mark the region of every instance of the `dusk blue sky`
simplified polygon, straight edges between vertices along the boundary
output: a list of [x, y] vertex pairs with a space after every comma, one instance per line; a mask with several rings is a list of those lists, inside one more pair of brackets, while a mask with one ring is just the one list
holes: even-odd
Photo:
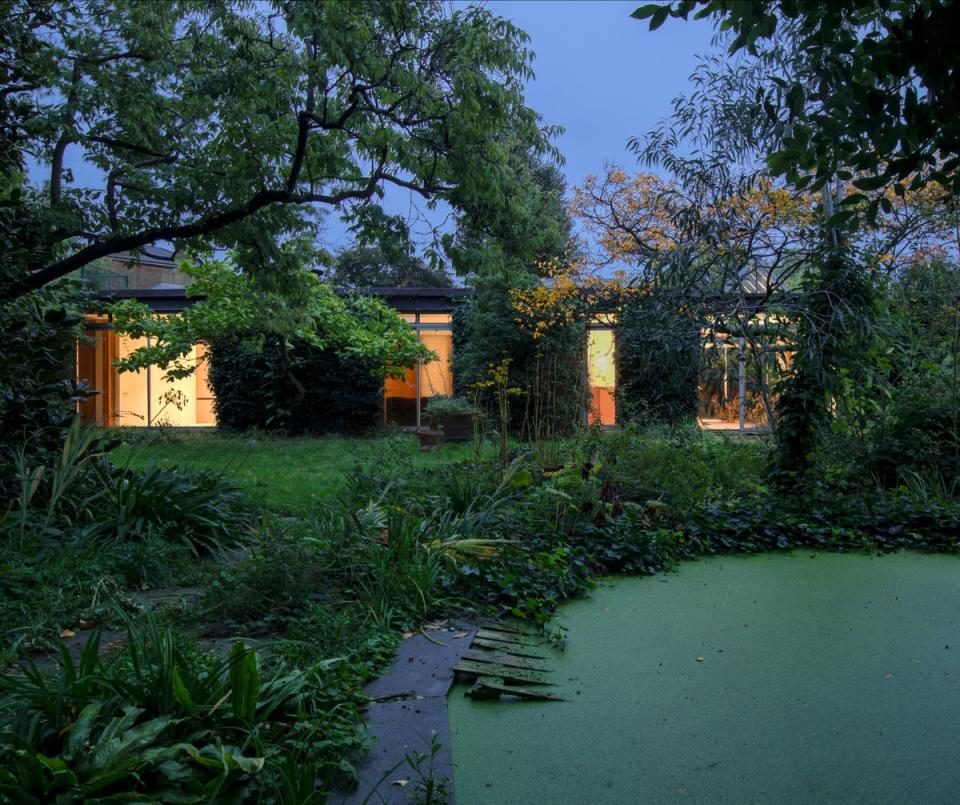
[[542, 114], [546, 123], [562, 125], [566, 131], [556, 142], [566, 159], [564, 171], [571, 186], [581, 182], [586, 175], [600, 172], [605, 161], [619, 162], [626, 168], [636, 164], [625, 146], [630, 137], [649, 131], [671, 111], [671, 100], [689, 88], [688, 78], [697, 64], [697, 56], [714, 51], [710, 43], [713, 29], [709, 22], [670, 20], [655, 32], [649, 32], [647, 21], [634, 20], [629, 16], [642, 0], [498, 0], [484, 4], [490, 10], [513, 21], [529, 34], [536, 59], [534, 66], [537, 78], [527, 86], [528, 105]]

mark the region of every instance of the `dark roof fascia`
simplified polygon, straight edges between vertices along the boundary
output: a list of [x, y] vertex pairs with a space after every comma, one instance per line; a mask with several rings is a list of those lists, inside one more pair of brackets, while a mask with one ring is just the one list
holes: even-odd
[[452, 311], [454, 300], [468, 297], [473, 294], [473, 289], [469, 288], [388, 288], [337, 289], [338, 294], [356, 293], [378, 297], [391, 307], [400, 312], [436, 312], [443, 313]]
[[[380, 297], [390, 306], [401, 312], [447, 312], [451, 310], [454, 299], [467, 297], [473, 293], [472, 289], [466, 288], [378, 288], [348, 289], [338, 288], [336, 292], [341, 295], [355, 293]], [[159, 312], [180, 312], [205, 297], [200, 295], [187, 296], [183, 288], [163, 288], [147, 289], [122, 289], [101, 291], [98, 295], [105, 305], [125, 299], [135, 299], [145, 304], [152, 310]]]
[[180, 312], [205, 297], [199, 295], [187, 297], [183, 288], [161, 288], [153, 289], [147, 288], [145, 289], [127, 289], [105, 290], [98, 293], [98, 297], [105, 306], [117, 301], [128, 299], [134, 299], [145, 304], [152, 310], [156, 312]]

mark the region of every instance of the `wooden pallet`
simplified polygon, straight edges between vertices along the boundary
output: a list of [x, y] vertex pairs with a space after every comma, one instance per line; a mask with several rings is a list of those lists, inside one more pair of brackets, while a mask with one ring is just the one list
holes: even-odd
[[498, 699], [504, 695], [526, 700], [541, 700], [560, 701], [559, 697], [542, 691], [537, 687], [553, 685], [549, 678], [550, 671], [545, 664], [546, 656], [533, 650], [542, 647], [543, 639], [517, 626], [501, 621], [483, 621], [470, 647], [454, 667], [454, 671], [461, 675], [474, 678], [474, 684], [465, 694], [478, 699]]

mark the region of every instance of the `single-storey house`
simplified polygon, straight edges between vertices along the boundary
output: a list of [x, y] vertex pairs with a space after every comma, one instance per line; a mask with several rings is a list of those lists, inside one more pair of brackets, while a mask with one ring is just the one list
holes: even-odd
[[[77, 347], [77, 378], [86, 380], [95, 394], [79, 406], [84, 421], [106, 426], [146, 426], [165, 424], [182, 427], [207, 427], [216, 425], [214, 393], [208, 382], [208, 368], [203, 358], [205, 345], [199, 343], [189, 358], [198, 361], [194, 375], [177, 381], [166, 381], [160, 368], [120, 373], [113, 363], [146, 342], [118, 335], [113, 329], [108, 314], [92, 314], [86, 317], [86, 341]], [[384, 385], [383, 421], [405, 427], [420, 427], [423, 404], [435, 395], [453, 395], [452, 357], [453, 353], [452, 309], [457, 299], [470, 295], [470, 288], [376, 288], [365, 291], [383, 298], [417, 332], [419, 340], [437, 355], [439, 360], [408, 369], [402, 379], [387, 378]], [[109, 267], [99, 267], [93, 278], [104, 301], [135, 298], [159, 313], [177, 314], [193, 302], [184, 292], [188, 278], [180, 272], [168, 251], [152, 248], [136, 261], [125, 255], [114, 256]], [[610, 324], [597, 323], [591, 327], [588, 338], [587, 366], [592, 402], [590, 416], [605, 425], [615, 423], [614, 391], [615, 387], [614, 340]]]

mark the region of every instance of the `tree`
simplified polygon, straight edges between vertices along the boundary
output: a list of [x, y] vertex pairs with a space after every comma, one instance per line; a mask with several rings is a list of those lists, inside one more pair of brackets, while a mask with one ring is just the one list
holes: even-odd
[[[831, 424], [836, 399], [864, 370], [865, 356], [875, 351], [876, 282], [870, 271], [888, 251], [877, 247], [889, 234], [904, 243], [918, 233], [900, 221], [885, 233], [877, 217], [908, 212], [907, 195], [939, 186], [950, 197], [960, 188], [960, 116], [956, 98], [958, 58], [950, 35], [960, 12], [958, 4], [907, 0], [842, 0], [829, 4], [807, 0], [781, 0], [763, 5], [722, 0], [683, 0], [672, 4], [642, 6], [633, 13], [656, 29], [669, 17], [712, 17], [729, 45], [730, 62], [706, 62], [694, 76], [697, 89], [691, 96], [677, 101], [673, 120], [635, 148], [647, 157], [659, 155], [690, 179], [705, 175], [725, 176], [725, 164], [762, 158], [769, 173], [783, 176], [798, 190], [822, 190], [823, 243], [803, 279], [798, 298], [795, 360], [780, 393], [778, 442], [780, 477], [789, 481], [813, 468], [817, 441]], [[707, 147], [687, 158], [677, 145], [693, 131]]]
[[883, 191], [891, 186], [898, 196], [934, 181], [953, 193], [960, 192], [960, 53], [956, 46], [956, 32], [960, 27], [960, 3], [929, 0], [780, 0], [770, 3], [735, 2], [731, 0], [681, 0], [666, 4], [648, 4], [637, 9], [632, 16], [649, 20], [653, 31], [669, 17], [686, 19], [696, 9], [695, 18], [712, 17], [729, 37], [729, 54], [746, 53], [764, 72], [749, 101], [754, 116], [766, 119], [777, 146], [766, 154], [767, 165], [774, 174], [784, 174], [794, 185], [820, 189], [836, 177], [853, 183], [860, 192], [844, 198], [846, 208], [835, 213], [831, 225], [854, 224], [854, 205], [866, 203], [870, 219], [881, 209], [890, 212], [890, 201]]
[[337, 287], [358, 289], [380, 287], [452, 287], [451, 278], [443, 268], [434, 269], [427, 266], [423, 259], [403, 251], [390, 255], [381, 246], [369, 246], [353, 245], [340, 252], [336, 257], [330, 279]]
[[[3, 92], [2, 142], [17, 142], [11, 165], [28, 153], [48, 170], [45, 188], [5, 188], [4, 202], [18, 206], [17, 220], [42, 219], [44, 227], [11, 227], [5, 238], [25, 257], [5, 263], [4, 296], [20, 296], [105, 255], [165, 240], [182, 249], [231, 248], [241, 270], [297, 273], [297, 263], [283, 264], [280, 243], [288, 236], [314, 232], [320, 210], [335, 211], [354, 225], [373, 230], [389, 223], [378, 202], [389, 184], [458, 210], [481, 205], [503, 218], [517, 199], [502, 192], [504, 157], [496, 139], [506, 128], [527, 148], [539, 153], [549, 148], [537, 115], [524, 105], [522, 91], [532, 60], [524, 32], [480, 7], [452, 8], [438, 0], [314, 3], [279, 0], [251, 4], [237, 0], [156, 3], [113, 0], [5, 0], [2, 51], [17, 66]], [[103, 179], [99, 187], [79, 187], [69, 166], [83, 162]]]
[[451, 257], [455, 272], [475, 285], [480, 278], [493, 278], [493, 283], [526, 284], [536, 274], [538, 265], [561, 256], [576, 246], [572, 238], [572, 225], [565, 198], [566, 182], [556, 163], [540, 158], [512, 128], [492, 145], [499, 155], [499, 169], [491, 173], [490, 180], [508, 203], [492, 206], [484, 198], [476, 197], [457, 214], [454, 234], [446, 236], [447, 250]]
[[436, 357], [418, 342], [414, 330], [380, 299], [359, 295], [339, 297], [330, 284], [320, 282], [313, 272], [303, 268], [281, 290], [267, 291], [252, 275], [239, 273], [229, 261], [198, 259], [182, 263], [180, 269], [194, 278], [186, 292], [198, 299], [179, 316], [157, 315], [138, 300], [125, 300], [110, 306], [116, 331], [133, 338], [150, 338], [150, 346], [138, 348], [117, 363], [122, 371], [136, 370], [154, 364], [166, 370], [170, 378], [189, 376], [197, 367], [188, 358], [197, 342], [238, 341], [251, 351], [261, 350], [267, 337], [279, 352], [280, 365], [295, 393], [295, 403], [299, 403], [307, 392], [291, 363], [292, 348], [299, 342], [320, 350], [332, 350], [341, 358], [368, 366], [381, 377], [402, 374], [404, 368]]

